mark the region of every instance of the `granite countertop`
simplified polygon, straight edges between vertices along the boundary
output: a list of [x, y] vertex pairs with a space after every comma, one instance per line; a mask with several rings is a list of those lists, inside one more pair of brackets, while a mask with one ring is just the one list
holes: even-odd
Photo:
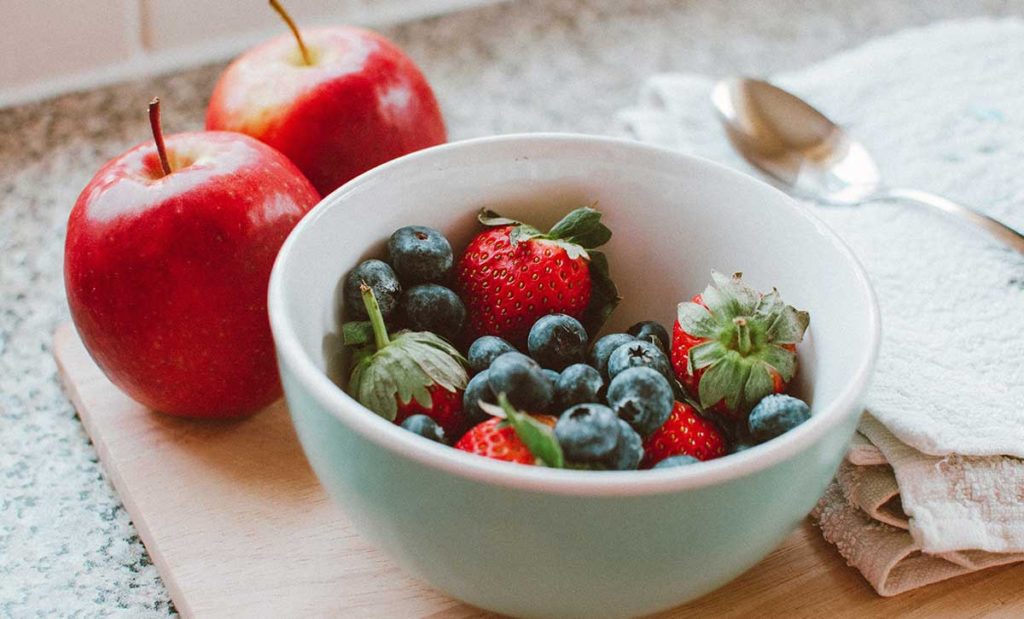
[[[0, 617], [107, 615], [166, 616], [175, 610], [125, 511], [102, 470], [93, 447], [60, 386], [50, 348], [54, 328], [68, 318], [61, 277], [63, 242], [67, 215], [79, 192], [102, 163], [149, 135], [145, 105], [154, 94], [162, 97], [165, 131], [201, 128], [208, 94], [224, 65], [214, 65], [0, 111], [0, 525]], [[743, 0], [519, 0], [385, 30], [416, 59], [434, 86], [446, 113], [451, 139], [520, 131], [571, 131], [602, 133], [610, 127], [613, 112], [632, 103], [645, 76], [670, 70], [723, 74], [765, 74], [799, 67], [882, 34], [943, 19], [1024, 12], [1024, 0], [995, 1], [923, 0], [895, 4], [885, 0], [777, 0], [768, 6]]]

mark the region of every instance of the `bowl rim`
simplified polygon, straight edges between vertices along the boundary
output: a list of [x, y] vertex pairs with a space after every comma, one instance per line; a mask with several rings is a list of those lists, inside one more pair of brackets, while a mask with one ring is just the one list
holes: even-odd
[[[662, 494], [705, 487], [757, 473], [797, 455], [844, 421], [843, 410], [855, 415], [854, 407], [869, 385], [879, 349], [881, 333], [880, 314], [874, 290], [863, 267], [847, 244], [806, 206], [768, 184], [746, 174], [707, 159], [626, 139], [570, 133], [526, 133], [483, 137], [447, 143], [408, 154], [363, 173], [326, 196], [293, 229], [279, 251], [272, 270], [268, 292], [268, 306], [271, 328], [282, 374], [285, 365], [308, 395], [340, 422], [376, 446], [421, 465], [462, 478], [509, 488], [559, 495], [592, 496], [636, 496]], [[285, 277], [294, 248], [301, 243], [306, 230], [316, 225], [321, 215], [359, 187], [394, 170], [427, 163], [435, 156], [502, 143], [583, 146], [601, 145], [635, 150], [640, 154], [673, 159], [693, 165], [706, 167], [739, 183], [755, 184], [763, 191], [779, 195], [797, 215], [811, 221], [818, 232], [830, 242], [853, 270], [861, 294], [867, 298], [869, 340], [861, 351], [854, 374], [840, 393], [800, 426], [778, 438], [734, 454], [702, 463], [698, 466], [653, 470], [600, 472], [525, 466], [476, 456], [414, 435], [373, 413], [335, 385], [303, 349], [293, 327], [285, 294]]]

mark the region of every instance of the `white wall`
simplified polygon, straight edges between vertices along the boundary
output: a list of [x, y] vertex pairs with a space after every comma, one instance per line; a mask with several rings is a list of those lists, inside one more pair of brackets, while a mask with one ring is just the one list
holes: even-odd
[[[149, 74], [158, 73], [200, 63], [226, 59], [258, 41], [287, 31], [285, 26], [264, 0], [0, 0], [0, 107]], [[300, 27], [336, 23], [378, 26], [503, 0], [281, 0]]]

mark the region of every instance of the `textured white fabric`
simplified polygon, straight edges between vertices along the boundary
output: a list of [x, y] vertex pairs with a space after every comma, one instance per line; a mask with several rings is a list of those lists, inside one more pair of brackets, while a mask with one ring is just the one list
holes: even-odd
[[[888, 204], [873, 204], [852, 208], [821, 207], [816, 210], [853, 248], [867, 269], [878, 293], [883, 316], [883, 344], [867, 407], [902, 442], [925, 454], [1006, 455], [1024, 457], [1024, 258], [943, 216], [921, 208]], [[1024, 230], [1024, 21], [1011, 19], [950, 22], [888, 36], [796, 73], [777, 76], [774, 81], [804, 97], [858, 136], [875, 156], [888, 181], [893, 184], [931, 190], [975, 206]], [[700, 155], [750, 171], [729, 146], [708, 101], [712, 79], [691, 75], [661, 75], [650, 79], [637, 106], [620, 112], [618, 130], [637, 139]]]
[[909, 518], [909, 530], [922, 551], [933, 554], [964, 550], [980, 550], [999, 553], [1024, 553], [1024, 461], [1008, 457], [929, 456], [905, 445], [869, 415], [865, 415], [859, 429], [883, 454], [891, 465], [899, 491], [902, 510]]

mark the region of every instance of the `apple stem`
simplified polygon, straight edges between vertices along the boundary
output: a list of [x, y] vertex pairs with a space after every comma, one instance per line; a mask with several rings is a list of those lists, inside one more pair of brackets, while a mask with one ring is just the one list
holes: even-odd
[[161, 166], [164, 177], [172, 173], [167, 154], [160, 123], [160, 102], [158, 97], [154, 97], [148, 106], [151, 129], [154, 137]]
[[285, 22], [293, 34], [298, 45], [303, 60], [306, 65], [313, 65], [312, 60], [296, 25], [290, 16], [281, 4], [276, 0], [269, 0], [270, 5], [280, 16]]

